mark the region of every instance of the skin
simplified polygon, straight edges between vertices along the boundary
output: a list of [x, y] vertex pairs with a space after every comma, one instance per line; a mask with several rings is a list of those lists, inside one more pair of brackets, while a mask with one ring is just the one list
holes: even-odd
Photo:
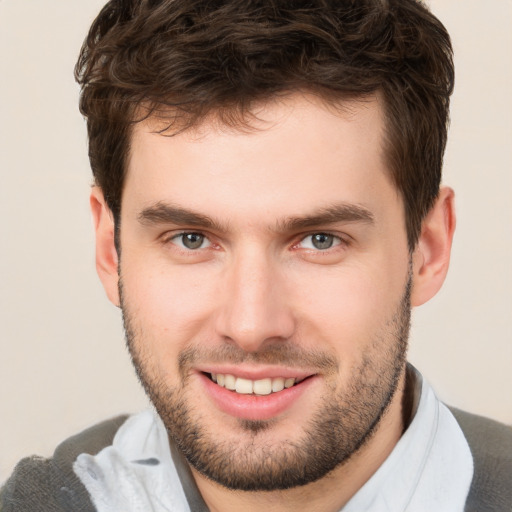
[[[403, 433], [402, 407], [405, 347], [399, 344], [399, 330], [407, 332], [408, 318], [399, 316], [402, 308], [422, 304], [438, 291], [446, 275], [455, 222], [452, 190], [445, 188], [426, 218], [418, 244], [412, 254], [407, 245], [402, 197], [389, 179], [382, 155], [384, 122], [379, 98], [345, 104], [341, 111], [303, 93], [260, 105], [251, 131], [222, 127], [212, 117], [196, 128], [168, 138], [155, 133], [156, 123], [150, 119], [135, 126], [122, 201], [120, 266], [115, 248], [113, 220], [99, 188], [92, 189], [91, 204], [97, 235], [97, 269], [111, 302], [120, 306], [119, 284], [122, 279], [123, 310], [134, 362], [154, 401], [172, 401], [180, 396], [194, 423], [201, 426], [209, 443], [238, 450], [230, 465], [244, 456], [238, 472], [263, 458], [268, 445], [277, 459], [280, 447], [303, 444], [313, 420], [324, 417], [334, 400], [356, 411], [364, 407], [357, 401], [354, 386], [373, 403], [367, 408], [375, 423], [361, 419], [352, 425], [362, 443], [348, 458], [314, 482], [284, 490], [249, 492], [233, 491], [193, 470], [196, 482], [210, 510], [261, 510], [262, 505], [277, 510], [339, 510], [381, 465]], [[220, 407], [203, 372], [211, 371], [258, 378], [292, 371], [309, 377], [306, 385], [278, 411], [266, 416], [261, 407], [240, 401], [241, 414]], [[192, 251], [183, 245], [182, 232], [204, 234], [204, 243]], [[332, 234], [333, 247], [319, 250], [312, 244], [315, 232]], [[337, 218], [318, 215], [337, 205]], [[370, 384], [390, 393], [375, 397]], [[163, 205], [175, 207], [172, 217]], [[372, 361], [365, 374], [365, 357]]]

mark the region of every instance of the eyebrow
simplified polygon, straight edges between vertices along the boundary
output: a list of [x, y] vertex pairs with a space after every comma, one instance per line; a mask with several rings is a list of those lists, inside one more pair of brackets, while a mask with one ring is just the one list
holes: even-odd
[[199, 227], [221, 231], [225, 231], [226, 227], [215, 221], [211, 217], [181, 207], [166, 203], [160, 202], [143, 209], [138, 216], [139, 222], [146, 226], [165, 224], [187, 225], [193, 227]]
[[340, 203], [322, 209], [312, 215], [308, 215], [288, 218], [283, 221], [278, 222], [278, 231], [297, 231], [306, 228], [337, 223], [359, 222], [373, 224], [374, 222], [374, 216], [370, 210], [358, 204]]
[[[343, 222], [358, 222], [374, 224], [374, 217], [370, 210], [358, 204], [340, 203], [319, 210], [313, 214], [288, 218], [277, 221], [275, 231], [280, 232], [291, 232], [312, 227]], [[146, 226], [165, 224], [183, 225], [224, 232], [228, 230], [228, 226], [217, 221], [206, 215], [174, 205], [163, 202], [159, 202], [151, 206], [144, 208], [138, 216], [139, 222]]]

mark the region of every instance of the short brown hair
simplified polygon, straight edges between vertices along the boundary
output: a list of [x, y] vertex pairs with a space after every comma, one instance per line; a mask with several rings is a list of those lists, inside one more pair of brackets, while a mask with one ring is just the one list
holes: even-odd
[[418, 0], [110, 0], [94, 22], [82, 47], [74, 74], [81, 87], [80, 110], [87, 119], [90, 161], [96, 182], [102, 189], [114, 217], [118, 222], [132, 124], [140, 119], [140, 108], [146, 106], [146, 115], [168, 113], [170, 125], [185, 129], [198, 123], [211, 113], [224, 113], [224, 122], [241, 122], [253, 103], [285, 93], [299, 90], [313, 92], [330, 101], [360, 98], [376, 93], [382, 94], [385, 106], [386, 128], [385, 158], [392, 178], [404, 201], [408, 241], [411, 249], [416, 245], [423, 219], [438, 195], [447, 131], [449, 100], [453, 87], [454, 75], [450, 38], [444, 26]]

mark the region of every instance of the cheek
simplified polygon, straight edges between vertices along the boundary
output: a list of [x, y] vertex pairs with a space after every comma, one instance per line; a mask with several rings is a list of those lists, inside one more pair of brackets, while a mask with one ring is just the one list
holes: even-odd
[[380, 275], [377, 267], [352, 266], [334, 270], [330, 274], [320, 273], [313, 279], [304, 280], [301, 287], [303, 291], [297, 301], [297, 308], [301, 319], [302, 336], [306, 342], [311, 339], [326, 343], [337, 353], [340, 361], [359, 359], [361, 354], [383, 331], [395, 313], [404, 291], [405, 281], [403, 287], [401, 273], [399, 279], [389, 271]]
[[215, 304], [215, 280], [193, 265], [173, 267], [146, 260], [139, 262], [134, 258], [130, 261], [122, 261], [123, 298], [135, 327], [142, 333], [146, 347], [151, 346], [152, 352], [157, 352], [160, 358], [166, 359], [183, 349], [189, 342], [200, 334], [206, 335], [207, 321]]

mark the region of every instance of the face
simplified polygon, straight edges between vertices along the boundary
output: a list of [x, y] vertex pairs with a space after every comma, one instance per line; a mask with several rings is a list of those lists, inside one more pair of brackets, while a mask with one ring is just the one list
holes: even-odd
[[128, 344], [141, 380], [170, 433], [191, 464], [201, 473], [227, 487], [248, 490], [285, 489], [317, 480], [347, 460], [371, 438], [393, 397], [404, 368], [409, 321], [410, 259], [407, 244], [402, 201], [387, 174], [382, 157], [383, 117], [378, 100], [348, 103], [336, 111], [310, 96], [295, 95], [260, 107], [251, 131], [228, 129], [211, 120], [196, 129], [170, 137], [160, 135], [149, 121], [135, 126], [122, 204], [121, 227], [120, 293]]

